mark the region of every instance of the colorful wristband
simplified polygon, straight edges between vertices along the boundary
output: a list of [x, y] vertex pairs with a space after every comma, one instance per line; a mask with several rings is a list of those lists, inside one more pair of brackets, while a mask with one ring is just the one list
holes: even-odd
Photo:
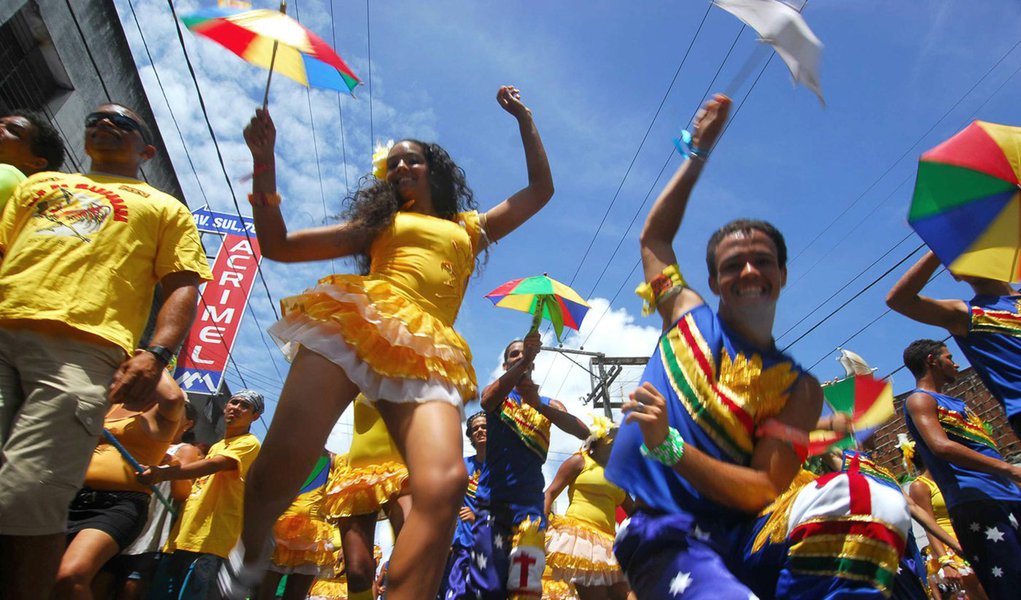
[[642, 312], [643, 316], [647, 316], [653, 313], [660, 302], [680, 292], [687, 284], [677, 265], [673, 264], [666, 267], [662, 273], [653, 278], [647, 283], [640, 284], [635, 290], [636, 294], [644, 300]]
[[680, 461], [684, 452], [684, 442], [679, 433], [675, 428], [669, 427], [667, 436], [663, 442], [654, 448], [650, 449], [643, 443], [640, 449], [642, 456], [651, 458], [671, 468]]

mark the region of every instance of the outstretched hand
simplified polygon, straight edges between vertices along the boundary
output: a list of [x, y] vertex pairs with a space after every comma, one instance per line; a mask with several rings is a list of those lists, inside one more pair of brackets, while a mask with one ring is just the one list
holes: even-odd
[[717, 94], [706, 102], [695, 117], [692, 138], [692, 146], [706, 151], [711, 150], [718, 138], [727, 119], [732, 101], [727, 95]]
[[520, 119], [529, 115], [531, 111], [521, 100], [521, 95], [519, 89], [513, 86], [506, 85], [499, 88], [497, 95], [497, 100], [502, 108], [516, 118]]
[[274, 157], [274, 150], [276, 133], [274, 124], [267, 109], [257, 108], [255, 114], [244, 130], [244, 138], [251, 152], [254, 162], [261, 164], [273, 163]]
[[623, 403], [622, 410], [626, 414], [625, 423], [637, 422], [642, 433], [645, 445], [649, 448], [654, 448], [663, 443], [668, 434], [669, 424], [666, 401], [660, 392], [650, 382], [645, 382], [629, 395], [629, 400]]

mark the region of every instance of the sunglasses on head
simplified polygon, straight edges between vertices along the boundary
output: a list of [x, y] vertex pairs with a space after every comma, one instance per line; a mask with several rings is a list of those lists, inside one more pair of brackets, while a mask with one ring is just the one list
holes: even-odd
[[136, 120], [128, 116], [117, 113], [109, 112], [96, 112], [88, 115], [85, 120], [85, 127], [94, 127], [105, 119], [119, 129], [127, 131], [135, 131], [139, 132], [145, 142], [149, 142], [148, 136], [144, 127]]

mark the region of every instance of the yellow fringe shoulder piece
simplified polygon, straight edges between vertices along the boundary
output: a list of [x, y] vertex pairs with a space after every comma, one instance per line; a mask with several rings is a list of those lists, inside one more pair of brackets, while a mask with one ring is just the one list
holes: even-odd
[[687, 285], [676, 263], [666, 267], [661, 273], [648, 282], [640, 284], [634, 291], [643, 301], [642, 316], [650, 316], [661, 301], [678, 293]]
[[762, 549], [766, 543], [781, 543], [786, 539], [790, 509], [798, 493], [806, 485], [818, 479], [816, 475], [802, 468], [795, 477], [786, 491], [779, 496], [768, 506], [759, 513], [759, 517], [769, 515], [768, 519], [755, 538], [752, 547], [752, 552], [756, 552]]

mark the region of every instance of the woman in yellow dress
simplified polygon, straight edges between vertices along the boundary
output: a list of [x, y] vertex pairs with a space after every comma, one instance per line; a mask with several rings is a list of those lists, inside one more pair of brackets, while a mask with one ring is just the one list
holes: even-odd
[[358, 396], [354, 406], [354, 434], [347, 460], [332, 474], [323, 510], [328, 518], [338, 523], [346, 571], [349, 600], [374, 599], [373, 592], [377, 562], [373, 551], [377, 516], [382, 510], [388, 517], [397, 540], [411, 506], [411, 498], [407, 493], [408, 471], [380, 415], [362, 396]]
[[564, 461], [545, 493], [545, 510], [548, 515], [556, 498], [567, 486], [570, 502], [564, 516], [552, 515], [546, 537], [546, 564], [552, 579], [573, 583], [579, 600], [625, 599], [629, 597], [629, 588], [613, 553], [616, 508], [623, 505], [629, 513], [632, 503], [625, 492], [605, 479], [603, 469], [609, 457], [617, 428], [608, 419], [598, 417], [592, 434], [581, 450]]
[[324, 450], [291, 505], [277, 521], [273, 530], [275, 544], [269, 567], [259, 588], [258, 600], [274, 600], [281, 579], [287, 575], [282, 600], [299, 600], [305, 598], [316, 576], [332, 568], [336, 561], [335, 548], [332, 540], [334, 527], [326, 521], [323, 506], [332, 466], [340, 459]]
[[[929, 545], [924, 551], [927, 557], [926, 568], [930, 579], [935, 577], [949, 583], [958, 589], [963, 589], [970, 600], [986, 600], [987, 596], [970, 565], [951, 548], [927, 531], [926, 533]], [[908, 487], [908, 495], [922, 510], [930, 514], [941, 528], [956, 541], [957, 537], [950, 519], [942, 493], [934, 481], [920, 456], [909, 450], [911, 461], [919, 474]], [[941, 590], [931, 590], [936, 600], [940, 600]]]
[[478, 256], [490, 242], [503, 238], [540, 210], [553, 195], [553, 179], [533, 117], [514, 86], [502, 86], [496, 95], [499, 105], [517, 120], [527, 165], [528, 185], [483, 214], [478, 212], [462, 171], [440, 146], [409, 139], [398, 142], [386, 154], [376, 177], [353, 194], [343, 223], [288, 233], [276, 188], [274, 126], [267, 110], [258, 110], [244, 133], [255, 164], [251, 200], [259, 243], [264, 257], [281, 262], [300, 262], [360, 255], [366, 275], [330, 275], [303, 294], [282, 300], [283, 318], [270, 329], [276, 339], [296, 350], [273, 422], [247, 481], [243, 541], [246, 551], [243, 579], [252, 580], [274, 521], [290, 502], [340, 415], [360, 392], [379, 410], [409, 468], [413, 506], [391, 559], [388, 597], [392, 600], [430, 598], [438, 588], [467, 477], [461, 455], [461, 405], [476, 396], [476, 382], [467, 345], [452, 327]]

